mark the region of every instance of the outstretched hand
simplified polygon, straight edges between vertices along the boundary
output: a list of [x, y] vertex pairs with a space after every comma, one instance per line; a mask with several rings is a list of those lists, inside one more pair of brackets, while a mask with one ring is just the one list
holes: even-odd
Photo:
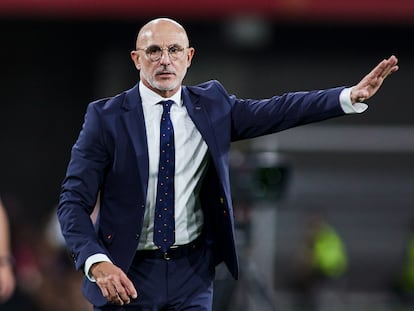
[[131, 298], [137, 298], [137, 292], [133, 284], [122, 270], [116, 266], [109, 262], [99, 262], [91, 266], [90, 270], [92, 275], [95, 279], [97, 284], [101, 290], [102, 294], [107, 300], [109, 302], [120, 305], [129, 304]]
[[351, 99], [352, 103], [363, 102], [372, 97], [378, 90], [386, 77], [395, 72], [399, 69], [398, 64], [397, 66], [398, 60], [393, 54], [392, 56], [382, 61], [367, 75], [356, 85], [352, 88], [351, 93]]

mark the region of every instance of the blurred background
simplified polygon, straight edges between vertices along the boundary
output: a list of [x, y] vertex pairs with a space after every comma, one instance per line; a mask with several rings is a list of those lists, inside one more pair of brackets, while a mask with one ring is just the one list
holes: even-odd
[[139, 28], [153, 17], [166, 16], [176, 19], [186, 27], [196, 54], [184, 83], [190, 85], [213, 79], [221, 80], [229, 92], [243, 98], [264, 98], [290, 91], [308, 90], [355, 84], [381, 60], [395, 53], [400, 60], [400, 71], [389, 79], [370, 103], [369, 111], [361, 115], [347, 116], [232, 145], [231, 171], [241, 265], [241, 280], [234, 282], [223, 267], [218, 267], [214, 306], [215, 311], [320, 310], [412, 310], [414, 289], [414, 153], [413, 97], [414, 51], [414, 2], [410, 0], [259, 0], [159, 1], [107, 0], [0, 0], [0, 195], [10, 217], [18, 287], [11, 301], [0, 306], [0, 310], [27, 310], [40, 311], [93, 310], [80, 293], [81, 272], [75, 272], [61, 239], [55, 216], [60, 187], [72, 147], [80, 130], [87, 104], [94, 99], [113, 95], [133, 86], [139, 77], [129, 57]]

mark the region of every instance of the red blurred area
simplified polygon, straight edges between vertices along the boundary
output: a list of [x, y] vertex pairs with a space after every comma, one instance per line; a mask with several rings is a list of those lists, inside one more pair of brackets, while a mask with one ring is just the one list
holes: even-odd
[[344, 0], [340, 1], [324, 0], [206, 0], [199, 1], [187, 0], [178, 0], [174, 1], [168, 0], [145, 1], [129, 0], [30, 0], [0, 0], [0, 16], [22, 16], [59, 17], [98, 17], [133, 18], [149, 16], [177, 16], [189, 18], [221, 18], [236, 15], [250, 15], [254, 14], [271, 18], [288, 19], [297, 18], [320, 21], [344, 20], [374, 21], [414, 22], [414, 0]]

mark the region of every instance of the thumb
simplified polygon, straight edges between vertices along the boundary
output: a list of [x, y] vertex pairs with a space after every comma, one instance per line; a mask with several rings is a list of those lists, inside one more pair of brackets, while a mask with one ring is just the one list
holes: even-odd
[[361, 102], [363, 102], [369, 98], [369, 92], [365, 89], [353, 89], [351, 92], [351, 99], [352, 103]]

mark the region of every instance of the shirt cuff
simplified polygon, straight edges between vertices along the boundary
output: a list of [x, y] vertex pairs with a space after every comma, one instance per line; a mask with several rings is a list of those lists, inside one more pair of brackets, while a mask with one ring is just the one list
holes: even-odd
[[341, 91], [339, 98], [341, 107], [346, 114], [362, 113], [363, 112], [368, 108], [368, 105], [364, 103], [359, 102], [352, 104], [351, 98], [350, 93], [351, 95], [351, 89], [353, 88], [346, 88]]
[[111, 262], [107, 255], [98, 253], [87, 258], [87, 259], [85, 262], [84, 268], [84, 272], [86, 276], [90, 281], [95, 282], [96, 282], [95, 278], [91, 275], [90, 275], [89, 271], [92, 265], [99, 262]]

